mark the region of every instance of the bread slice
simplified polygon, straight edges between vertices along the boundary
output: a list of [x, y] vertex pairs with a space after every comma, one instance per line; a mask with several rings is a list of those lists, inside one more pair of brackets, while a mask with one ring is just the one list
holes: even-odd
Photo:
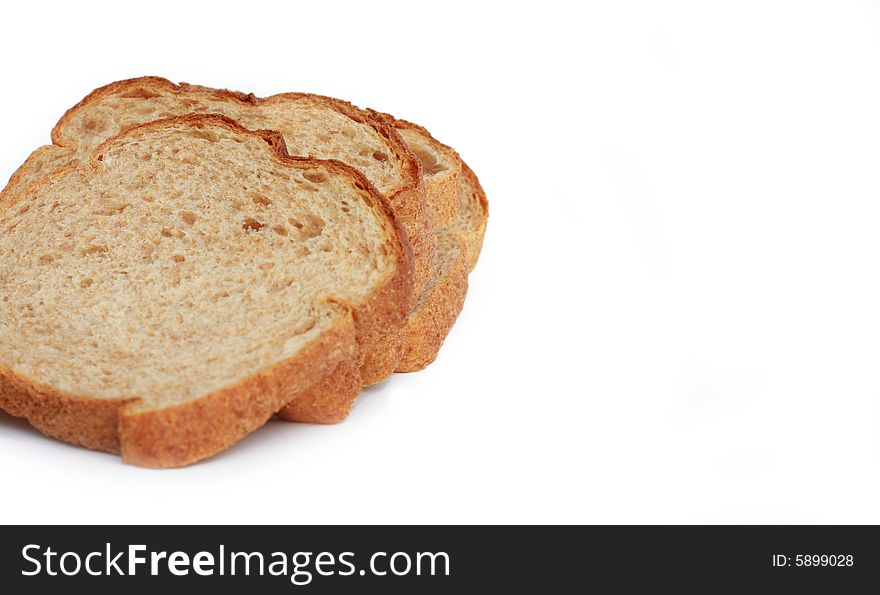
[[12, 188], [0, 205], [0, 405], [12, 415], [25, 417], [42, 432], [73, 443], [121, 454], [128, 463], [157, 467], [186, 465], [220, 451], [264, 423], [274, 412], [340, 366], [353, 370], [356, 353], [368, 359], [371, 349], [357, 349], [400, 331], [412, 290], [411, 259], [405, 237], [384, 197], [357, 171], [338, 162], [288, 156], [278, 133], [251, 132], [222, 116], [188, 115], [133, 128], [96, 146], [90, 156], [30, 183]]
[[[476, 178], [454, 150], [433, 138], [424, 127], [372, 110], [361, 111], [343, 102], [302, 94], [281, 94], [265, 100], [230, 92], [183, 84], [178, 87], [164, 79], [145, 77], [111, 84], [94, 91], [63, 117], [53, 131], [54, 144], [37, 150], [12, 177], [8, 189], [32, 180], [76, 158], [78, 147], [90, 146], [108, 130], [113, 131], [145, 118], [167, 114], [172, 110], [196, 110], [215, 109], [232, 113], [230, 105], [239, 107], [234, 115], [253, 114], [252, 109], [239, 106], [279, 102], [275, 110], [262, 115], [265, 126], [287, 130], [287, 137], [299, 137], [299, 149], [323, 155], [337, 155], [353, 162], [355, 157], [342, 140], [342, 146], [326, 147], [320, 145], [340, 135], [294, 130], [288, 121], [303, 117], [317, 119], [315, 114], [303, 116], [302, 99], [327, 101], [350, 116], [393, 128], [405, 147], [419, 161], [427, 219], [442, 223], [431, 232], [418, 232], [414, 238], [439, 243], [436, 255], [427, 269], [416, 261], [416, 272], [426, 273], [416, 282], [417, 301], [400, 343], [389, 342], [377, 348], [385, 354], [383, 371], [362, 379], [368, 384], [382, 379], [391, 371], [416, 371], [432, 362], [462, 307], [467, 288], [467, 273], [476, 265], [488, 214], [485, 195]], [[341, 370], [307, 390], [279, 416], [287, 420], [333, 423], [343, 420], [360, 391], [360, 385], [354, 380], [355, 370]], [[385, 175], [374, 161], [361, 159], [357, 164], [375, 181], [381, 181]], [[389, 191], [387, 180], [380, 188]], [[425, 252], [427, 242], [423, 240], [421, 248]]]

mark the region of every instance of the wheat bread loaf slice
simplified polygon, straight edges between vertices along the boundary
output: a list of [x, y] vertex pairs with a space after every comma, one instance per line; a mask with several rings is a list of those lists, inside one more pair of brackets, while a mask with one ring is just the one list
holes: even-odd
[[91, 155], [34, 181], [10, 189], [0, 208], [0, 409], [25, 418], [44, 433], [75, 444], [121, 454], [126, 462], [153, 467], [181, 466], [211, 456], [262, 425], [273, 413], [338, 368], [362, 369], [371, 351], [363, 345], [400, 333], [412, 289], [411, 254], [389, 204], [357, 170], [338, 162], [288, 156], [279, 133], [250, 131], [222, 116], [192, 115], [153, 122], [121, 133], [96, 146]]

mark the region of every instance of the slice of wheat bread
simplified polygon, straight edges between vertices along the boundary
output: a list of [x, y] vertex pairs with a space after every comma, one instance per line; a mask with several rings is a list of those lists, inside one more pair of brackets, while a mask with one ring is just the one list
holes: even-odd
[[278, 133], [251, 132], [222, 116], [192, 115], [153, 122], [118, 135], [97, 146], [90, 157], [9, 192], [0, 207], [0, 409], [26, 418], [42, 432], [73, 443], [121, 454], [128, 463], [159, 467], [185, 465], [216, 453], [264, 423], [280, 407], [339, 368], [356, 370], [355, 355], [370, 352], [356, 347], [400, 331], [412, 289], [411, 257], [405, 237], [384, 197], [356, 170], [338, 162], [288, 156]]
[[39, 149], [14, 173], [8, 184], [8, 191], [36, 179], [73, 159], [83, 159], [102, 141], [125, 130], [154, 120], [191, 113], [218, 113], [229, 117], [251, 130], [276, 130], [282, 134], [290, 154], [339, 160], [360, 170], [390, 202], [398, 219], [406, 231], [413, 251], [415, 292], [421, 293], [430, 273], [436, 248], [436, 237], [430, 211], [426, 206], [419, 159], [409, 149], [396, 130], [381, 119], [342, 100], [304, 93], [286, 93], [260, 98], [253, 95], [183, 83], [178, 85], [159, 77], [141, 77], [116, 82], [96, 89], [63, 115], [52, 131], [53, 144]]

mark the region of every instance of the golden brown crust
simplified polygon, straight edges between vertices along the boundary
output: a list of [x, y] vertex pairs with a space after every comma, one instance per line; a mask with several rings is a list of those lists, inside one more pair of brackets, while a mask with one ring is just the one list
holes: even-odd
[[481, 249], [488, 218], [488, 204], [485, 193], [475, 174], [464, 162], [460, 161], [462, 172], [457, 196], [466, 191], [471, 208], [475, 211], [473, 225], [466, 225], [460, 221], [450, 226], [439, 228], [438, 233], [455, 239], [453, 244], [458, 253], [453, 263], [447, 267], [434, 286], [421, 296], [416, 309], [409, 315], [403, 334], [404, 353], [395, 371], [400, 372], [413, 372], [423, 369], [433, 362], [463, 306], [467, 290], [468, 275], [476, 265]]
[[279, 363], [232, 386], [218, 391], [199, 399], [163, 409], [141, 411], [138, 398], [107, 400], [75, 396], [35, 383], [5, 367], [0, 368], [0, 408], [14, 416], [26, 418], [30, 424], [45, 434], [73, 444], [93, 449], [122, 454], [125, 462], [141, 466], [158, 468], [184, 466], [213, 455], [229, 446], [266, 422], [279, 407], [297, 397], [298, 387], [320, 382], [336, 367], [357, 371], [355, 356], [354, 329], [350, 316], [340, 316], [332, 328], [307, 346], [297, 356]]
[[347, 417], [355, 400], [360, 393], [363, 385], [358, 367], [353, 359], [347, 359], [340, 362], [332, 372], [294, 398], [277, 413], [278, 417], [286, 421], [327, 424], [339, 423]]
[[470, 199], [476, 203], [479, 212], [477, 224], [473, 229], [458, 232], [466, 247], [467, 255], [468, 271], [472, 271], [475, 267], [481, 251], [486, 228], [488, 223], [489, 211], [487, 196], [475, 173], [466, 163], [462, 160], [462, 176], [470, 194]]
[[120, 410], [134, 399], [98, 400], [79, 397], [63, 393], [20, 376], [4, 365], [0, 370], [0, 408], [13, 416], [26, 418], [31, 425], [45, 434], [69, 443], [92, 449], [116, 453], [120, 450], [118, 434], [118, 419]]
[[[332, 328], [318, 337], [293, 357], [269, 367], [235, 385], [186, 403], [157, 410], [142, 410], [137, 397], [115, 400], [101, 400], [67, 394], [39, 385], [7, 368], [0, 368], [0, 407], [12, 415], [27, 418], [33, 426], [49, 435], [91, 448], [122, 453], [126, 462], [153, 467], [163, 467], [187, 465], [222, 450], [259, 426], [307, 387], [314, 386], [341, 364], [373, 373], [388, 366], [382, 352], [375, 363], [364, 347], [386, 335], [396, 338], [412, 299], [411, 255], [402, 230], [386, 198], [377, 192], [359, 172], [342, 163], [286, 155], [280, 134], [272, 132], [251, 132], [224, 116], [192, 114], [144, 124], [105, 141], [93, 151], [89, 166], [97, 168], [105, 149], [120, 138], [171, 125], [222, 126], [237, 133], [259, 136], [272, 146], [274, 157], [283, 163], [306, 167], [326, 167], [354, 179], [356, 187], [369, 195], [369, 200], [381, 215], [396, 258], [396, 272], [362, 304], [349, 304], [331, 299], [341, 313]], [[41, 184], [51, 177], [62, 175], [81, 166], [73, 164], [31, 184]], [[10, 209], [18, 201], [19, 192], [0, 204], [0, 210]]]
[[69, 149], [55, 145], [44, 145], [33, 151], [26, 160], [12, 175], [4, 188], [0, 193], [0, 202], [4, 201], [6, 196], [16, 191], [26, 183], [25, 180], [34, 172], [46, 171], [47, 174], [53, 169], [51, 166], [47, 167], [47, 163], [50, 163], [56, 160], [63, 162], [70, 162], [73, 151]]
[[301, 386], [315, 384], [325, 377], [339, 364], [351, 365], [354, 360], [354, 329], [349, 316], [341, 316], [333, 328], [311, 343], [297, 355], [264, 370], [231, 387], [220, 390], [202, 398], [159, 410], [138, 411], [138, 404], [132, 404], [122, 408], [118, 427], [122, 455], [125, 462], [147, 467], [183, 466], [208, 457], [226, 448], [265, 423], [278, 409], [297, 397]]
[[[475, 174], [452, 148], [435, 139], [428, 130], [417, 124], [396, 118], [391, 115], [370, 110], [373, 114], [384, 119], [396, 128], [416, 132], [437, 152], [446, 154], [458, 167], [453, 175], [434, 177], [425, 183], [428, 203], [436, 219], [442, 221], [447, 225], [438, 225], [437, 233], [454, 239], [446, 250], [458, 250], [453, 263], [444, 265], [440, 278], [421, 295], [417, 308], [409, 315], [403, 335], [403, 353], [396, 372], [411, 372], [421, 370], [433, 362], [463, 306], [467, 290], [467, 276], [477, 263], [488, 218], [488, 205], [485, 194]], [[460, 209], [462, 191], [468, 192], [468, 198], [476, 208], [476, 221], [473, 227], [465, 226]], [[449, 254], [438, 254], [438, 260]]]
[[463, 246], [459, 246], [455, 259], [446, 272], [423, 299], [419, 307], [410, 314], [402, 336], [404, 347], [403, 354], [396, 368], [396, 372], [414, 372], [425, 368], [434, 361], [442, 344], [452, 327], [463, 306], [468, 286], [468, 270]]

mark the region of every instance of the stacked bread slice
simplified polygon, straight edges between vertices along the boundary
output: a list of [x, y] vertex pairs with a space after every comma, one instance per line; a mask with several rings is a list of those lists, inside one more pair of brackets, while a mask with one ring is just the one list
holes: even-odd
[[0, 408], [63, 440], [121, 454], [127, 462], [150, 466], [182, 466], [211, 455], [247, 434], [275, 414], [286, 420], [329, 423], [343, 420], [363, 386], [379, 382], [395, 371], [415, 371], [431, 364], [463, 305], [468, 276], [479, 254], [488, 214], [485, 195], [475, 175], [454, 152], [418, 126], [334, 99], [295, 92], [265, 98], [147, 77], [114, 83], [92, 92], [63, 116], [52, 132], [53, 144], [37, 149], [14, 174], [0, 196], [0, 340]]

